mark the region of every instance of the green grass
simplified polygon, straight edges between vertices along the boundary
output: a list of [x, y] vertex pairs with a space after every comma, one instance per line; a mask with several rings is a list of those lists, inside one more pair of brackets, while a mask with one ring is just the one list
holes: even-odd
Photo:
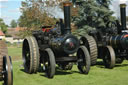
[[11, 56], [13, 61], [20, 60], [21, 60], [22, 56], [22, 48], [20, 47], [8, 47], [8, 55]]
[[[39, 72], [36, 74], [28, 74], [23, 71], [22, 63], [23, 62], [18, 60], [21, 60], [21, 48], [13, 47], [9, 47], [9, 55], [11, 55], [13, 59], [13, 65], [14, 81], [14, 85], [128, 85], [128, 61], [124, 61], [123, 64], [115, 65], [117, 66], [113, 69], [107, 69], [103, 66], [101, 61], [99, 61], [99, 65], [100, 63], [101, 65], [92, 66], [90, 71], [88, 75], [86, 75], [80, 74], [78, 70], [76, 65], [74, 65], [72, 70], [68, 71], [56, 70], [56, 73], [53, 79], [49, 79], [46, 77], [45, 76], [44, 72]], [[0, 83], [0, 85], [2, 85], [2, 83]]]
[[23, 71], [22, 63], [21, 61], [19, 62], [13, 62], [14, 79], [14, 85], [128, 85], [128, 61], [126, 61], [122, 64], [120, 65], [115, 65], [117, 66], [113, 69], [105, 69], [103, 65], [100, 65], [92, 66], [90, 71], [88, 75], [86, 75], [80, 74], [75, 64], [73, 68], [73, 69], [69, 71], [65, 71], [59, 70], [57, 69], [56, 73], [53, 79], [49, 79], [46, 77], [45, 76], [44, 72], [39, 73], [35, 74], [28, 74]]

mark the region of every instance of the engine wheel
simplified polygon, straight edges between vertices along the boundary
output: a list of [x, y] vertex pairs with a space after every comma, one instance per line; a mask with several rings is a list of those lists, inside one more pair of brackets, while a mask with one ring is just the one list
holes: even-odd
[[80, 46], [80, 47], [77, 52], [78, 62], [78, 66], [77, 66], [80, 72], [80, 73], [87, 74], [89, 73], [91, 63], [90, 62], [90, 56], [88, 51], [86, 47], [84, 46]]
[[[3, 56], [7, 56], [8, 52], [7, 47], [4, 41], [0, 40], [0, 73], [2, 73], [3, 69]], [[0, 80], [3, 80], [3, 76], [4, 75], [0, 74]]]
[[64, 64], [66, 63], [62, 64], [64, 63], [59, 63], [58, 65], [61, 70], [71, 70], [73, 66], [73, 63], [69, 62], [71, 63], [69, 63]]
[[97, 45], [95, 39], [91, 36], [82, 36], [80, 40], [82, 41], [82, 44], [86, 46], [90, 54], [91, 60], [91, 65], [95, 65], [97, 61], [98, 51]]
[[0, 75], [0, 80], [4, 80], [4, 85], [13, 85], [13, 73], [12, 66], [11, 57], [8, 56], [8, 52], [7, 47], [5, 43], [5, 42], [0, 40], [0, 73], [3, 73], [1, 74]]
[[36, 73], [37, 72], [39, 68], [39, 64], [40, 58], [39, 49], [37, 41], [35, 38], [36, 37], [31, 36], [29, 37], [28, 37], [24, 40], [23, 44], [22, 53], [24, 65], [24, 68], [26, 72], [31, 74], [32, 73]]
[[44, 60], [43, 65], [44, 63], [43, 67], [45, 71], [47, 77], [49, 78], [53, 78], [55, 73], [55, 66], [56, 68], [55, 57], [53, 52], [50, 48], [46, 48], [48, 49], [45, 49], [44, 58]]
[[8, 57], [4, 56], [3, 59], [3, 70], [4, 74], [3, 72], [4, 78], [3, 76], [4, 84], [5, 85], [13, 85], [13, 73], [12, 66], [11, 57], [6, 56]]
[[114, 49], [110, 46], [106, 46], [108, 47], [105, 47], [103, 51], [104, 53], [103, 60], [106, 68], [108, 68], [112, 69], [115, 65], [115, 54]]

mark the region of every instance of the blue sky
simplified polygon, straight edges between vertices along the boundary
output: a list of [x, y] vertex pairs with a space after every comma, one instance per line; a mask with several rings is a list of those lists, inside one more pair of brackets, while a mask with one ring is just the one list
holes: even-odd
[[0, 18], [3, 18], [5, 23], [9, 25], [11, 20], [13, 19], [17, 20], [21, 14], [20, 11], [20, 9], [19, 9], [21, 6], [21, 1], [24, 1], [22, 0], [0, 0]]
[[[13, 21], [13, 19], [17, 20], [21, 14], [20, 11], [20, 9], [19, 9], [21, 6], [21, 1], [26, 1], [24, 0], [0, 0], [0, 18], [3, 18], [5, 23], [9, 25], [12, 19]], [[118, 9], [119, 11], [118, 5], [120, 4], [114, 4], [117, 3], [121, 0], [115, 0], [114, 1], [111, 8], [116, 12], [115, 15], [117, 15], [118, 18], [120, 16], [118, 15], [119, 13]], [[126, 0], [124, 1], [127, 1], [128, 4], [128, 0]], [[124, 0], [122, 0], [123, 2]]]

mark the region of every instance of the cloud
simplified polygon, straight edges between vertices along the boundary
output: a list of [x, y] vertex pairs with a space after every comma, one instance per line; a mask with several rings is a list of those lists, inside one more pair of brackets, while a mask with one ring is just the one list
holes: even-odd
[[7, 25], [9, 25], [11, 21], [11, 20], [14, 18], [6, 15], [1, 15], [0, 18], [2, 18]]
[[0, 17], [4, 19], [11, 19], [12, 17], [4, 15], [1, 15]]
[[9, 0], [0, 0], [0, 2], [7, 2]]
[[119, 0], [120, 3], [126, 3], [128, 0]]
[[7, 11], [15, 13], [17, 12], [20, 12], [20, 10], [21, 9], [18, 8], [9, 10]]
[[0, 8], [6, 8], [8, 7], [0, 4]]

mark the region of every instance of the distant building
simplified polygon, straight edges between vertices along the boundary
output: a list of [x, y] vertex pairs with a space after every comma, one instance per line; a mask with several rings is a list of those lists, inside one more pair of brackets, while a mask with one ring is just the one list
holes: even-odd
[[6, 37], [6, 41], [11, 43], [15, 43], [22, 42], [24, 40], [19, 36], [19, 32], [25, 28], [17, 27], [15, 28], [8, 28], [8, 34], [12, 37]]
[[5, 39], [5, 35], [0, 29], [0, 40], [3, 39]]

